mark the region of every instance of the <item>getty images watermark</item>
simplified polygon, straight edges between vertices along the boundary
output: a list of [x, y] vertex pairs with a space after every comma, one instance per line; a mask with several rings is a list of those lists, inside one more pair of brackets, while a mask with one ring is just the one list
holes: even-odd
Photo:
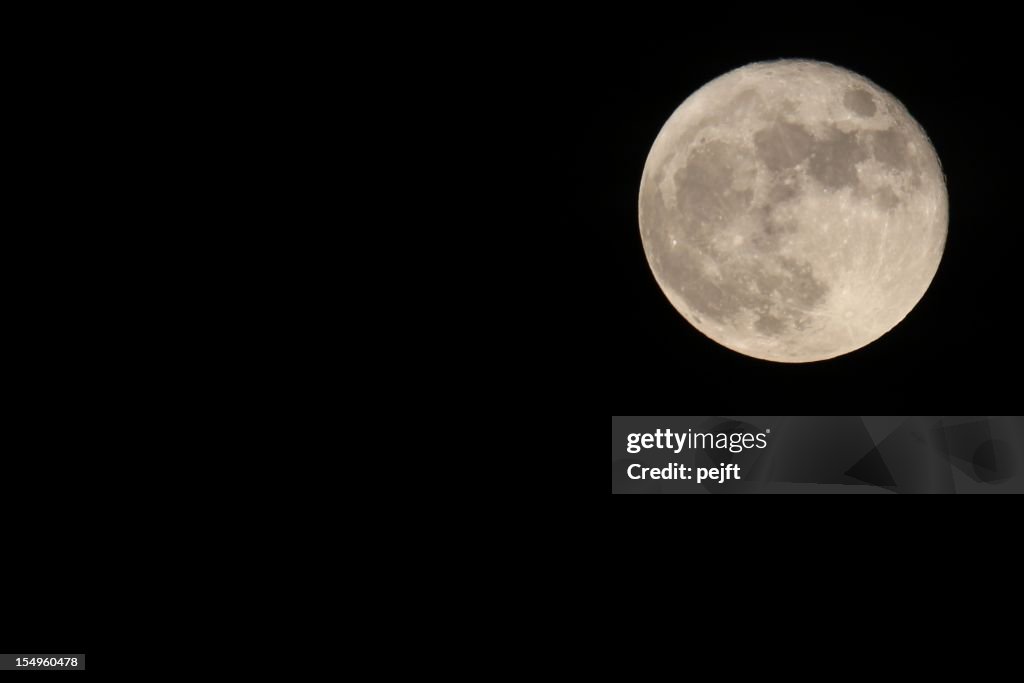
[[[721, 449], [736, 454], [751, 448], [763, 449], [767, 447], [767, 436], [772, 430], [768, 429], [760, 433], [702, 433], [691, 430], [681, 433], [659, 429], [652, 433], [635, 433], [627, 435], [627, 453], [637, 454], [645, 450], [671, 450], [677, 455], [685, 449]], [[717, 467], [689, 467], [680, 463], [670, 463], [666, 467], [654, 468], [636, 464], [629, 465], [627, 472], [630, 479], [665, 479], [688, 480], [696, 478], [696, 482], [713, 481], [720, 483], [729, 480], [741, 480], [740, 465], [722, 463]]]

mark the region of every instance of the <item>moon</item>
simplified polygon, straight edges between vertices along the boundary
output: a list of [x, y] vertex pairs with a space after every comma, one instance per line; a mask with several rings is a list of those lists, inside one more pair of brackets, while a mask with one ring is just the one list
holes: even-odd
[[645, 253], [655, 279], [674, 308], [699, 331], [724, 347], [759, 359], [791, 363], [819, 361], [846, 354], [875, 341], [902, 321], [924, 295], [936, 272], [944, 250], [948, 220], [948, 197], [940, 161], [925, 132], [894, 96], [860, 75], [827, 63], [798, 60], [752, 63], [714, 79], [687, 98], [665, 122], [647, 157], [639, 192], [639, 225]]

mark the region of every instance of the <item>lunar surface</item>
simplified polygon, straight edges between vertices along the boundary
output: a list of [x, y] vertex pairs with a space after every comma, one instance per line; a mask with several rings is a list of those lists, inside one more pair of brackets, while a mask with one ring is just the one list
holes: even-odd
[[939, 160], [924, 131], [894, 96], [855, 73], [821, 62], [785, 60], [747, 65], [713, 80], [684, 101], [662, 128], [647, 158], [639, 194], [639, 222], [645, 253], [656, 280], [673, 306], [698, 330], [716, 342], [748, 356], [779, 362], [813, 362], [845, 354], [871, 343], [898, 324], [922, 298], [938, 268], [947, 234], [948, 199]]

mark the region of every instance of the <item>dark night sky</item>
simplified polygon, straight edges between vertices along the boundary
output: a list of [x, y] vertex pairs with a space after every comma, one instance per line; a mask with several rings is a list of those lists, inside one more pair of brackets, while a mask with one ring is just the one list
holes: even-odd
[[[560, 48], [554, 61], [570, 75], [560, 93], [562, 133], [574, 142], [562, 152], [572, 174], [571, 220], [587, 231], [598, 230], [608, 241], [610, 304], [607, 309], [607, 348], [598, 371], [605, 373], [613, 414], [682, 414], [695, 409], [718, 414], [836, 414], [1009, 413], [1017, 406], [1012, 388], [1022, 380], [1018, 323], [1021, 313], [1021, 238], [1024, 192], [1020, 186], [1022, 156], [1019, 84], [1021, 61], [1009, 39], [990, 32], [973, 35], [966, 29], [957, 42], [910, 24], [871, 34], [753, 31], [750, 36], [721, 40], [713, 26], [676, 32], [665, 29], [608, 42], [606, 32]], [[747, 63], [780, 58], [804, 58], [830, 62], [866, 76], [898, 97], [929, 135], [943, 165], [950, 199], [950, 223], [945, 252], [935, 279], [922, 300], [897, 327], [865, 348], [831, 360], [808, 364], [779, 364], [742, 356], [704, 337], [675, 311], [659, 289], [646, 263], [637, 225], [637, 194], [645, 158], [662, 124], [688, 95], [719, 75]]]

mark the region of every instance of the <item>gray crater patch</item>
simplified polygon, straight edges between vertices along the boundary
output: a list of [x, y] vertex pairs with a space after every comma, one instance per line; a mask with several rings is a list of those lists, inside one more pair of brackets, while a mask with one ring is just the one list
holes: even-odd
[[776, 336], [782, 333], [786, 330], [786, 325], [782, 320], [770, 315], [760, 315], [755, 324], [755, 329], [764, 334], [771, 336]]
[[676, 252], [672, 261], [665, 263], [661, 274], [669, 287], [680, 294], [690, 307], [707, 319], [722, 322], [732, 317], [737, 311], [738, 302], [731, 297], [728, 289], [732, 286], [727, 283], [719, 284], [702, 272], [702, 259], [699, 252], [684, 247]]
[[858, 181], [856, 163], [867, 159], [867, 152], [859, 143], [856, 133], [848, 133], [832, 128], [826, 140], [818, 142], [810, 160], [809, 173], [827, 187], [836, 188], [856, 185]]
[[760, 96], [757, 91], [751, 89], [739, 93], [727, 106], [721, 116], [722, 120], [726, 122], [737, 120], [749, 115], [753, 112], [763, 109]]
[[723, 223], [747, 210], [754, 194], [749, 190], [737, 190], [732, 186], [740, 153], [735, 147], [714, 139], [693, 151], [686, 166], [677, 171], [675, 177], [677, 206], [694, 237], [694, 242], [703, 246], [712, 231]]
[[876, 113], [877, 109], [876, 105], [870, 93], [863, 89], [859, 88], [854, 88], [846, 92], [844, 96], [844, 105], [851, 111], [861, 117], [871, 117]]
[[754, 140], [758, 155], [769, 169], [773, 171], [778, 171], [796, 166], [810, 155], [815, 140], [805, 128], [785, 121], [781, 121], [757, 132], [754, 136]]
[[773, 206], [792, 199], [797, 198], [800, 194], [798, 183], [793, 177], [786, 180], [780, 180], [772, 182], [767, 197], [767, 206]]
[[719, 276], [711, 276], [703, 266], [706, 258], [692, 249], [685, 249], [670, 263], [666, 263], [663, 272], [667, 284], [680, 294], [691, 309], [707, 319], [722, 324], [732, 324], [743, 311], [758, 311], [758, 318], [754, 324], [757, 331], [769, 336], [780, 336], [804, 326], [807, 320], [807, 312], [814, 309], [826, 299], [830, 289], [828, 284], [815, 277], [809, 264], [785, 257], [769, 256], [769, 262], [758, 268], [751, 268], [750, 262], [742, 258], [718, 260]]
[[890, 187], [884, 186], [877, 191], [874, 195], [874, 200], [879, 207], [885, 210], [893, 209], [900, 204], [900, 199]]
[[811, 308], [822, 302], [826, 297], [830, 289], [828, 284], [814, 277], [811, 266], [809, 264], [780, 256], [780, 262], [789, 275], [784, 280], [784, 285], [779, 292], [803, 308]]
[[872, 151], [875, 159], [894, 168], [903, 170], [909, 167], [909, 157], [908, 142], [905, 136], [898, 131], [890, 130], [874, 131], [871, 137]]

